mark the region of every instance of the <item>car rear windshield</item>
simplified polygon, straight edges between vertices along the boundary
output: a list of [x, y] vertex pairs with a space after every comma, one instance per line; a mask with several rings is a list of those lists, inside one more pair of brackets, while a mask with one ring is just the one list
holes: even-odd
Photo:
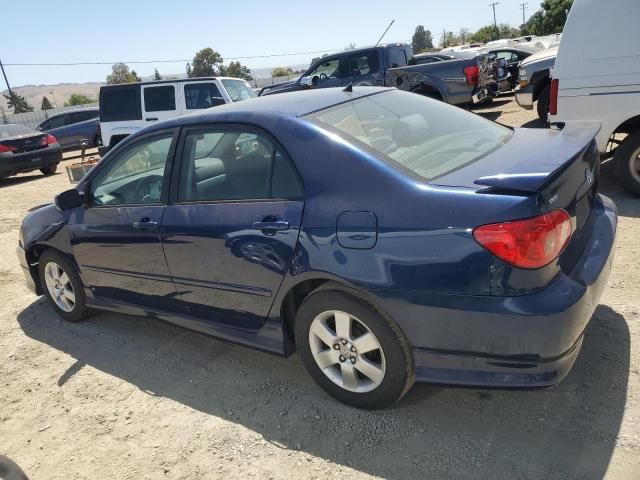
[[0, 139], [5, 138], [9, 138], [15, 136], [36, 133], [33, 129], [22, 125], [12, 124], [7, 125], [0, 125]]
[[412, 93], [397, 91], [387, 91], [382, 93], [366, 96], [307, 115], [306, 118], [333, 129], [351, 143], [357, 143], [383, 160], [428, 181], [444, 175], [471, 163], [499, 148], [511, 138], [512, 130], [459, 108]]

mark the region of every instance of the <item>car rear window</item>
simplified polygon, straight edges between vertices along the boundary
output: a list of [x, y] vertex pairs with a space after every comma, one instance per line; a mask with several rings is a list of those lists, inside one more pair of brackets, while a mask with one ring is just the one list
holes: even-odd
[[11, 124], [6, 125], [0, 125], [0, 139], [5, 138], [9, 138], [14, 136], [37, 133], [32, 129], [23, 125]]
[[377, 157], [409, 173], [429, 181], [463, 167], [497, 149], [511, 138], [512, 133], [510, 129], [458, 108], [416, 94], [394, 90], [363, 97], [309, 114], [306, 118], [335, 131], [351, 143], [357, 144]]
[[140, 94], [140, 84], [134, 85], [122, 85], [110, 87], [103, 87], [100, 92], [100, 122], [106, 122], [137, 120], [142, 119], [142, 112]]

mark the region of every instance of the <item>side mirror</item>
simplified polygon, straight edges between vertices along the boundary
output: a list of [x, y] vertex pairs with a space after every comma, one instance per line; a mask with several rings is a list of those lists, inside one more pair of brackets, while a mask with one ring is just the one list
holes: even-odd
[[226, 103], [223, 97], [212, 97], [211, 99], [213, 107], [223, 105]]
[[55, 197], [54, 202], [56, 208], [60, 211], [64, 211], [79, 207], [83, 205], [84, 201], [83, 197], [78, 190], [74, 189], [70, 189], [59, 194]]
[[309, 76], [304, 77], [303, 75], [300, 80], [300, 85], [307, 88], [310, 88], [314, 86], [313, 77]]

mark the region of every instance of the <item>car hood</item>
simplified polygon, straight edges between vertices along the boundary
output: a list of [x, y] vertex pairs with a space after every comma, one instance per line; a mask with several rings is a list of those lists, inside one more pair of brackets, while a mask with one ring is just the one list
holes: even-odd
[[264, 87], [263, 88], [264, 92], [268, 91], [269, 93], [274, 92], [276, 92], [280, 90], [288, 89], [288, 87], [290, 87], [294, 85], [298, 82], [298, 78], [293, 80], [287, 81], [271, 84]]
[[525, 66], [531, 63], [541, 60], [557, 56], [558, 47], [553, 47], [548, 49], [542, 50], [530, 56], [523, 60], [520, 64], [521, 66]]

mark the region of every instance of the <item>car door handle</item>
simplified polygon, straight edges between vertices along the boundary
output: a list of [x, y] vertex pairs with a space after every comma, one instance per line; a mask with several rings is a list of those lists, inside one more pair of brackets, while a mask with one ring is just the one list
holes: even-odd
[[157, 228], [158, 224], [158, 222], [152, 221], [150, 221], [146, 219], [141, 219], [143, 220], [139, 221], [133, 223], [133, 227], [137, 229], [152, 229]]
[[262, 221], [253, 223], [253, 228], [259, 230], [271, 230], [275, 231], [288, 230], [290, 226], [289, 222], [283, 221]]
[[156, 121], [159, 119], [156, 117], [152, 117], [148, 118], [145, 118], [146, 121]]

